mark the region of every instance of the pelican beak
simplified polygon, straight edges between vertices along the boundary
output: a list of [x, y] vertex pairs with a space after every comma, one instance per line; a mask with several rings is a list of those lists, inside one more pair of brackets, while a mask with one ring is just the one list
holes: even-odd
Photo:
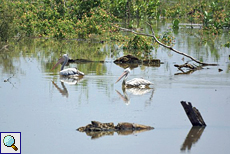
[[64, 57], [61, 57], [58, 61], [53, 67], [52, 70], [57, 67], [57, 65], [63, 62], [64, 62]]
[[124, 72], [118, 79], [116, 82], [116, 83], [121, 80], [124, 76], [126, 76], [128, 72]]

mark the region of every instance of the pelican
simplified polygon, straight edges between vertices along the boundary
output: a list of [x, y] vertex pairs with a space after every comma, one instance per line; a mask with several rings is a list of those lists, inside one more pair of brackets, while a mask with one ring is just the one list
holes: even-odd
[[64, 69], [64, 67], [67, 63], [69, 59], [68, 54], [64, 54], [53, 67], [52, 70], [56, 67], [57, 67], [58, 64], [62, 63], [61, 70], [59, 73], [61, 75], [67, 77], [74, 78], [84, 76], [84, 73], [80, 71], [76, 68], [70, 68]]
[[149, 81], [141, 78], [135, 78], [128, 81], [126, 81], [130, 72], [131, 72], [130, 68], [126, 68], [124, 71], [124, 73], [120, 76], [116, 82], [116, 83], [122, 79], [124, 77], [122, 84], [127, 88], [137, 87], [140, 88], [147, 88], [150, 86], [148, 85], [154, 84]]

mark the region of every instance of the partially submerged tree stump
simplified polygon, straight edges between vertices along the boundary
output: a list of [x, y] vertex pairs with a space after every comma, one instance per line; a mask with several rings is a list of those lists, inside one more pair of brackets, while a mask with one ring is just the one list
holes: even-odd
[[85, 132], [89, 137], [90, 135], [92, 140], [93, 139], [99, 138], [103, 136], [110, 136], [114, 134], [115, 131], [118, 135], [127, 135], [134, 134], [150, 130], [154, 129], [153, 127], [149, 126], [142, 125], [138, 124], [124, 122], [120, 123], [118, 123], [115, 127], [114, 123], [103, 123], [96, 121], [91, 121], [91, 124], [85, 125], [87, 126], [80, 127], [76, 130], [80, 132]]
[[115, 64], [120, 63], [141, 63], [141, 60], [140, 60], [136, 57], [132, 55], [125, 55], [127, 56], [123, 56], [115, 60], [114, 63], [117, 63]]
[[206, 125], [199, 111], [199, 110], [194, 107], [192, 107], [192, 105], [189, 101], [188, 104], [184, 101], [181, 101], [181, 103], [189, 119], [193, 126], [200, 126], [205, 127]]
[[161, 63], [160, 59], [147, 59], [141, 60], [138, 58], [132, 55], [126, 55], [124, 56], [123, 56], [115, 60], [114, 63], [118, 65], [123, 64], [141, 64], [149, 66], [159, 67]]
[[110, 122], [112, 123], [103, 123], [96, 121], [91, 121], [91, 124], [85, 125], [87, 126], [79, 127], [77, 130], [81, 132], [99, 131], [112, 131], [129, 130], [144, 130], [142, 129], [149, 130], [154, 129], [153, 127], [149, 126], [142, 125], [138, 124], [130, 123], [126, 122], [118, 123], [116, 127], [114, 124], [115, 123]]

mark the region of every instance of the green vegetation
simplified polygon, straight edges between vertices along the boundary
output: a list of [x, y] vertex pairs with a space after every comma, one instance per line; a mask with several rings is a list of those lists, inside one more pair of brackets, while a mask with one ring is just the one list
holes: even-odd
[[[140, 20], [171, 20], [173, 30], [178, 30], [180, 22], [198, 23], [203, 25], [203, 30], [209, 33], [216, 34], [221, 33], [222, 29], [230, 29], [230, 4], [229, 0], [214, 0], [210, 1], [202, 0], [198, 1], [192, 0], [188, 1], [184, 0], [167, 1], [151, 0], [99, 0], [42, 0], [35, 1], [29, 0], [14, 0], [10, 1], [6, 0], [0, 0], [0, 40], [5, 41], [14, 37], [20, 38], [25, 37], [41, 37], [63, 39], [81, 38], [82, 39], [92, 38], [96, 37], [104, 41], [109, 40], [123, 41], [129, 43], [124, 47], [128, 48], [148, 50], [152, 48], [151, 39], [142, 38], [131, 34], [129, 38], [121, 34], [121, 33], [118, 29], [114, 27], [115, 23], [123, 23], [122, 19], [126, 19], [126, 27], [131, 28], [138, 28], [139, 25], [135, 25], [134, 19], [138, 18]], [[173, 37], [164, 34], [164, 39]], [[172, 42], [172, 40], [167, 40], [168, 42]]]

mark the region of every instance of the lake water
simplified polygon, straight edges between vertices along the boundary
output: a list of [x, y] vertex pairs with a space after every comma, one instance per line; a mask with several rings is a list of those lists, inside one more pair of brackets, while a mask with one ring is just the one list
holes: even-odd
[[[0, 91], [1, 95], [0, 106], [0, 132], [21, 132], [22, 137], [21, 144], [21, 153], [54, 153], [58, 154], [67, 153], [108, 153], [112, 154], [123, 153], [205, 153], [213, 154], [229, 152], [228, 147], [230, 143], [230, 124], [229, 120], [230, 114], [230, 64], [229, 60], [230, 50], [222, 46], [229, 38], [229, 34], [224, 34], [214, 41], [201, 42], [195, 35], [189, 35], [182, 30], [175, 35], [175, 48], [205, 62], [220, 64], [216, 66], [209, 66], [188, 75], [173, 75], [179, 72], [173, 64], [182, 64], [189, 60], [162, 47], [152, 52], [152, 57], [160, 59], [164, 63], [157, 67], [149, 67], [140, 65], [132, 70], [129, 79], [136, 77], [142, 77], [154, 83], [151, 90], [145, 91], [143, 95], [137, 95], [137, 91], [122, 90], [121, 82], [114, 84], [124, 69], [113, 63], [115, 59], [125, 54], [124, 50], [113, 51], [113, 46], [106, 44], [98, 44], [90, 42], [64, 41], [60, 45], [53, 40], [38, 39], [26, 41], [16, 42], [9, 46], [9, 50], [0, 50], [1, 61], [0, 66]], [[89, 124], [93, 120], [104, 122], [114, 122], [115, 126], [118, 122], [129, 122], [152, 126], [156, 129], [139, 133], [132, 133], [128, 135], [121, 135], [115, 132], [113, 134], [94, 139], [84, 133], [76, 131], [77, 128]], [[77, 67], [86, 75], [76, 83], [63, 82], [58, 73], [60, 66], [56, 70], [51, 70], [53, 65], [63, 53], [68, 53], [71, 58], [84, 58], [98, 61], [105, 60], [105, 62], [71, 63], [67, 67]], [[207, 128], [193, 128], [180, 103], [182, 101], [191, 102], [201, 113], [207, 125]], [[224, 70], [219, 73], [218, 69]]]

